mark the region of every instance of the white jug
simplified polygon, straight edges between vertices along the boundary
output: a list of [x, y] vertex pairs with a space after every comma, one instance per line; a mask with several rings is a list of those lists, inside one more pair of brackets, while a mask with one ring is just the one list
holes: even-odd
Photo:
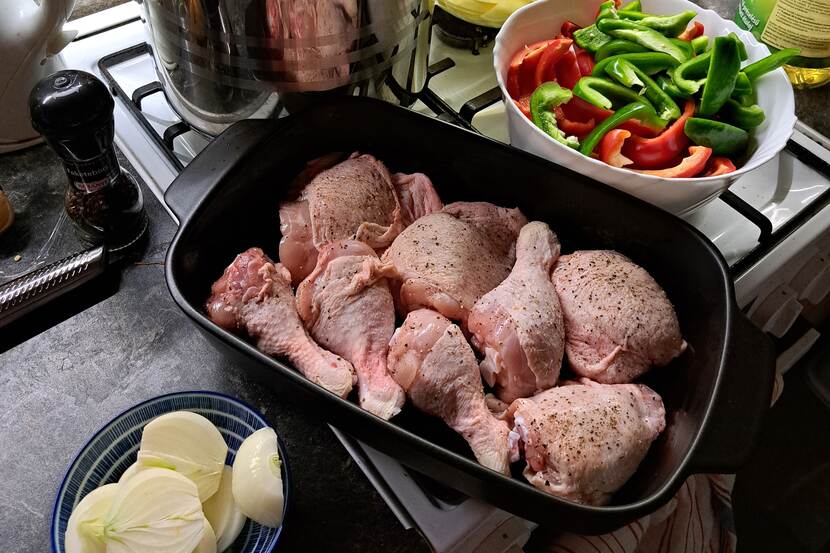
[[61, 68], [60, 56], [56, 56], [74, 37], [77, 32], [63, 31], [63, 26], [73, 9], [75, 0], [0, 0], [0, 153], [17, 150], [38, 143], [41, 139], [31, 126], [29, 117], [28, 100], [30, 91], [41, 78]]

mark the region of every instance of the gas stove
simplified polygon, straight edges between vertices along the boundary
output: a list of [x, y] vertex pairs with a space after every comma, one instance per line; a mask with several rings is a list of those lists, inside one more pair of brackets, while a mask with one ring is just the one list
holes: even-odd
[[[739, 304], [759, 326], [781, 340], [779, 369], [785, 371], [804, 355], [820, 335], [802, 316], [803, 311], [826, 300], [830, 290], [830, 140], [800, 122], [786, 150], [769, 163], [738, 180], [722, 198], [685, 217], [719, 248], [732, 269]], [[64, 66], [93, 72], [109, 84], [116, 97], [115, 122], [116, 144], [151, 191], [160, 199], [181, 170], [209, 143], [209, 138], [189, 128], [170, 107], [157, 80], [137, 5], [128, 3], [68, 24], [79, 32], [75, 41], [62, 53]], [[418, 529], [438, 553], [521, 551], [534, 525], [484, 503], [463, 496], [403, 467], [400, 463], [331, 428], [404, 526]], [[506, 120], [492, 65], [492, 47], [481, 47], [476, 53], [449, 47], [433, 36], [430, 56], [429, 89], [412, 109], [455, 123], [508, 143]]]

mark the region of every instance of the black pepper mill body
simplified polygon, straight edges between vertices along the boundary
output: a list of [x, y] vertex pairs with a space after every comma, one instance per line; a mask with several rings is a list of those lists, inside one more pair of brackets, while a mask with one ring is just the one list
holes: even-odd
[[63, 70], [41, 80], [31, 92], [29, 104], [33, 127], [44, 136], [47, 142], [62, 160], [69, 181], [65, 198], [66, 211], [73, 222], [81, 240], [90, 245], [104, 244], [111, 253], [124, 250], [137, 243], [146, 234], [147, 222], [141, 191], [133, 179], [119, 167], [113, 144], [114, 136], [114, 102], [106, 86], [92, 74], [75, 70]]

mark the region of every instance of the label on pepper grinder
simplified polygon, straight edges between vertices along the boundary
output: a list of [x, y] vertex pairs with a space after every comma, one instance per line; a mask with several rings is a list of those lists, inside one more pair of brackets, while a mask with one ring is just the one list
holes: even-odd
[[64, 167], [70, 183], [76, 190], [86, 193], [93, 193], [107, 186], [119, 176], [120, 170], [114, 151], [110, 150], [106, 154], [94, 159], [85, 161], [65, 162]]

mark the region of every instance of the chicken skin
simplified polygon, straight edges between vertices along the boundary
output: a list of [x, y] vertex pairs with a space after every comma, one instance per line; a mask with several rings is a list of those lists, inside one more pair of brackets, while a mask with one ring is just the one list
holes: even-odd
[[487, 408], [475, 355], [459, 327], [435, 311], [421, 309], [410, 313], [402, 325], [395, 333], [390, 344], [388, 368], [391, 375], [404, 388], [415, 407], [429, 414], [440, 417], [467, 441], [480, 464], [503, 474], [509, 474], [508, 425], [494, 417]]
[[519, 450], [523, 449], [527, 464], [523, 474], [531, 484], [548, 493], [586, 504], [603, 505], [633, 474], [645, 456], [652, 442], [665, 429], [665, 410], [660, 396], [645, 385], [629, 384], [605, 385], [582, 378], [579, 383], [571, 382], [545, 391], [533, 397], [514, 401], [508, 411], [507, 416], [513, 427], [510, 436], [511, 460], [518, 460]]
[[628, 383], [646, 372], [653, 366], [664, 366], [683, 352], [686, 348], [675, 311], [665, 292], [646, 271], [621, 254], [613, 251], [578, 251], [572, 254], [561, 256], [554, 269], [553, 281], [560, 299], [565, 321], [566, 341], [565, 349], [569, 363], [575, 373], [601, 383]]
[[251, 248], [238, 256], [212, 287], [211, 294], [206, 303], [206, 311], [213, 322], [230, 331], [245, 330], [254, 339], [259, 350], [272, 356], [285, 356], [306, 378], [341, 397], [348, 395], [356, 381], [355, 368], [346, 360], [322, 348], [309, 337], [298, 315], [295, 300], [290, 283], [290, 273], [280, 264], [275, 264], [258, 248]]
[[297, 287], [296, 299], [299, 313], [311, 335], [320, 345], [350, 361], [356, 368], [359, 404], [362, 408], [386, 420], [399, 412], [405, 401], [405, 392], [387, 373], [388, 344], [395, 330], [395, 311], [391, 293], [378, 258], [373, 249], [360, 241], [344, 240], [325, 244], [320, 250], [315, 270]]
[[527, 397], [555, 385], [560, 371], [564, 352], [565, 332], [561, 306], [554, 286], [550, 279], [551, 269], [559, 256], [560, 246], [556, 236], [544, 222], [530, 222], [521, 229], [516, 248], [516, 262], [509, 276], [500, 284], [475, 303], [468, 319], [468, 327], [473, 336], [473, 345], [486, 356], [480, 365], [482, 375], [489, 386], [495, 386], [497, 398], [508, 403], [520, 397]]
[[482, 296], [494, 288], [508, 276], [515, 260], [515, 241], [521, 226], [517, 228], [513, 221], [524, 217], [517, 211], [493, 206], [489, 210], [491, 231], [483, 230], [485, 218], [480, 218], [474, 223], [455, 213], [439, 212], [421, 217], [403, 231], [383, 254], [382, 261], [393, 266], [397, 276], [393, 291], [399, 311], [404, 314], [415, 309], [424, 308], [434, 309], [448, 318], [465, 324], [469, 311]]
[[298, 284], [315, 268], [318, 251], [325, 244], [342, 239], [355, 238], [378, 250], [386, 248], [404, 228], [418, 217], [441, 209], [442, 205], [429, 179], [423, 174], [408, 175], [402, 174], [391, 175], [383, 163], [370, 155], [355, 153], [349, 158], [333, 165], [336, 155], [324, 156], [311, 162], [295, 181], [304, 185], [296, 201], [281, 203], [279, 212], [282, 237], [279, 249], [280, 261], [290, 271], [294, 285]]

